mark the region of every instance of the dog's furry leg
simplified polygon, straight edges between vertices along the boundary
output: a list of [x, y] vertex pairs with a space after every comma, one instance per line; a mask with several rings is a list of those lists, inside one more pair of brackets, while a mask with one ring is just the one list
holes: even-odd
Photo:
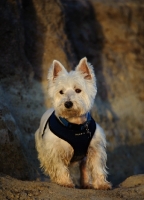
[[107, 157], [105, 149], [106, 143], [105, 136], [102, 129], [97, 125], [96, 135], [95, 133], [94, 138], [92, 141], [88, 150], [87, 161], [87, 166], [88, 166], [91, 173], [92, 183], [92, 187], [95, 189], [105, 189], [103, 190], [111, 189], [111, 185], [106, 179], [107, 175], [106, 164]]
[[52, 169], [54, 170], [51, 174], [49, 170], [49, 174], [51, 178], [52, 182], [54, 182], [62, 186], [67, 187], [74, 188], [74, 185], [70, 176], [70, 174], [67, 166], [65, 165], [63, 164], [65, 163], [57, 163], [59, 164]]
[[[36, 145], [38, 152], [38, 157], [41, 163], [41, 167], [44, 171], [45, 174], [50, 176], [51, 180], [56, 183], [63, 186], [68, 187], [74, 187], [74, 185], [70, 176], [69, 169], [68, 171], [68, 166], [70, 162], [71, 158], [73, 154], [73, 150], [71, 146], [64, 141], [61, 141], [61, 139], [59, 139], [54, 135], [52, 133], [49, 133], [48, 135], [52, 134], [51, 135], [48, 141], [45, 135], [42, 140], [42, 137], [39, 137], [39, 129], [36, 133]], [[50, 138], [53, 140], [51, 142]]]
[[71, 155], [69, 152], [62, 151], [62, 149], [57, 148], [57, 151], [54, 150], [56, 149], [47, 149], [47, 156], [45, 152], [44, 160], [39, 154], [39, 158], [41, 161], [41, 166], [46, 174], [50, 176], [52, 182], [54, 182], [62, 186], [67, 187], [74, 187], [74, 185], [69, 172], [68, 166], [70, 161]]
[[70, 176], [69, 170], [68, 168], [68, 164], [59, 157], [58, 156], [53, 154], [53, 156], [49, 157], [51, 156], [46, 156], [45, 158], [46, 160], [44, 161], [41, 157], [41, 166], [43, 169], [45, 174], [50, 176], [52, 182], [54, 182], [62, 186], [69, 187], [74, 187], [74, 185]]
[[81, 188], [85, 189], [89, 189], [93, 187], [89, 184], [89, 174], [86, 163], [86, 158], [85, 158], [81, 161], [80, 166], [80, 177], [81, 175], [80, 180]]

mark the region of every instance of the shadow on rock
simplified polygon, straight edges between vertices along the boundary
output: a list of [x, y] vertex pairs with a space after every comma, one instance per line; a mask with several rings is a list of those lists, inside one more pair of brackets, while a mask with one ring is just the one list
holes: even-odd
[[109, 170], [109, 179], [113, 184], [113, 186], [115, 186], [119, 184], [123, 181], [128, 177], [134, 175], [140, 174], [144, 174], [144, 158], [143, 154], [144, 150], [144, 144], [142, 143], [143, 144], [130, 146], [126, 145], [122, 145], [116, 148], [115, 148], [113, 152], [108, 152], [108, 163], [107, 163]]
[[[86, 56], [88, 60], [94, 67], [97, 79], [98, 96], [96, 99], [96, 108], [100, 115], [100, 120], [104, 120], [102, 119], [107, 115], [106, 111], [106, 107], [109, 112], [110, 112], [113, 119], [114, 120], [118, 119], [112, 108], [108, 100], [108, 89], [106, 81], [104, 76], [103, 73], [102, 52], [105, 40], [101, 26], [98, 20], [97, 19], [96, 12], [95, 12], [91, 3], [89, 0], [83, 1], [75, 1], [73, 0], [69, 1], [61, 0], [63, 12], [64, 12], [65, 27], [65, 31], [70, 42], [70, 44], [66, 44], [65, 47], [65, 52], [67, 53], [67, 57], [68, 57], [72, 64], [72, 68], [74, 68], [77, 64], [80, 59]], [[73, 52], [74, 53], [69, 54], [69, 48], [71, 48], [71, 52]], [[96, 117], [96, 114], [94, 109], [93, 114], [93, 116]]]

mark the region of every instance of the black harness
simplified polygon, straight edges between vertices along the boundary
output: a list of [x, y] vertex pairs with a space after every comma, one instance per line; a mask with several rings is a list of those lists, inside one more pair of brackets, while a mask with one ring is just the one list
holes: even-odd
[[92, 117], [88, 113], [87, 121], [83, 124], [78, 125], [78, 124], [69, 123], [66, 119], [62, 118], [59, 118], [59, 119], [56, 117], [54, 112], [53, 112], [46, 122], [43, 132], [43, 133], [42, 137], [48, 124], [50, 129], [56, 136], [66, 141], [72, 146], [74, 150], [74, 154], [71, 160], [71, 162], [76, 161], [83, 159], [86, 155], [87, 153], [88, 147], [93, 136], [95, 132], [96, 128], [96, 124]]

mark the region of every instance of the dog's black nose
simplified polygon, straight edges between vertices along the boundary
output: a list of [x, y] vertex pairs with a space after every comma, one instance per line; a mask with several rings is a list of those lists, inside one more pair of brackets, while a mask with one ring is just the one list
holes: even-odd
[[65, 105], [65, 107], [69, 109], [70, 108], [74, 105], [73, 104], [71, 101], [66, 101], [64, 105]]

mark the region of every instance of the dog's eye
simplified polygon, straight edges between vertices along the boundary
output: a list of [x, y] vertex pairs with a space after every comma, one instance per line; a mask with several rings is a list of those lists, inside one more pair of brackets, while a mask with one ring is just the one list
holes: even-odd
[[81, 91], [81, 89], [75, 89], [75, 90], [76, 93], [80, 93]]
[[62, 94], [64, 94], [62, 89], [61, 91], [60, 89], [59, 93]]

